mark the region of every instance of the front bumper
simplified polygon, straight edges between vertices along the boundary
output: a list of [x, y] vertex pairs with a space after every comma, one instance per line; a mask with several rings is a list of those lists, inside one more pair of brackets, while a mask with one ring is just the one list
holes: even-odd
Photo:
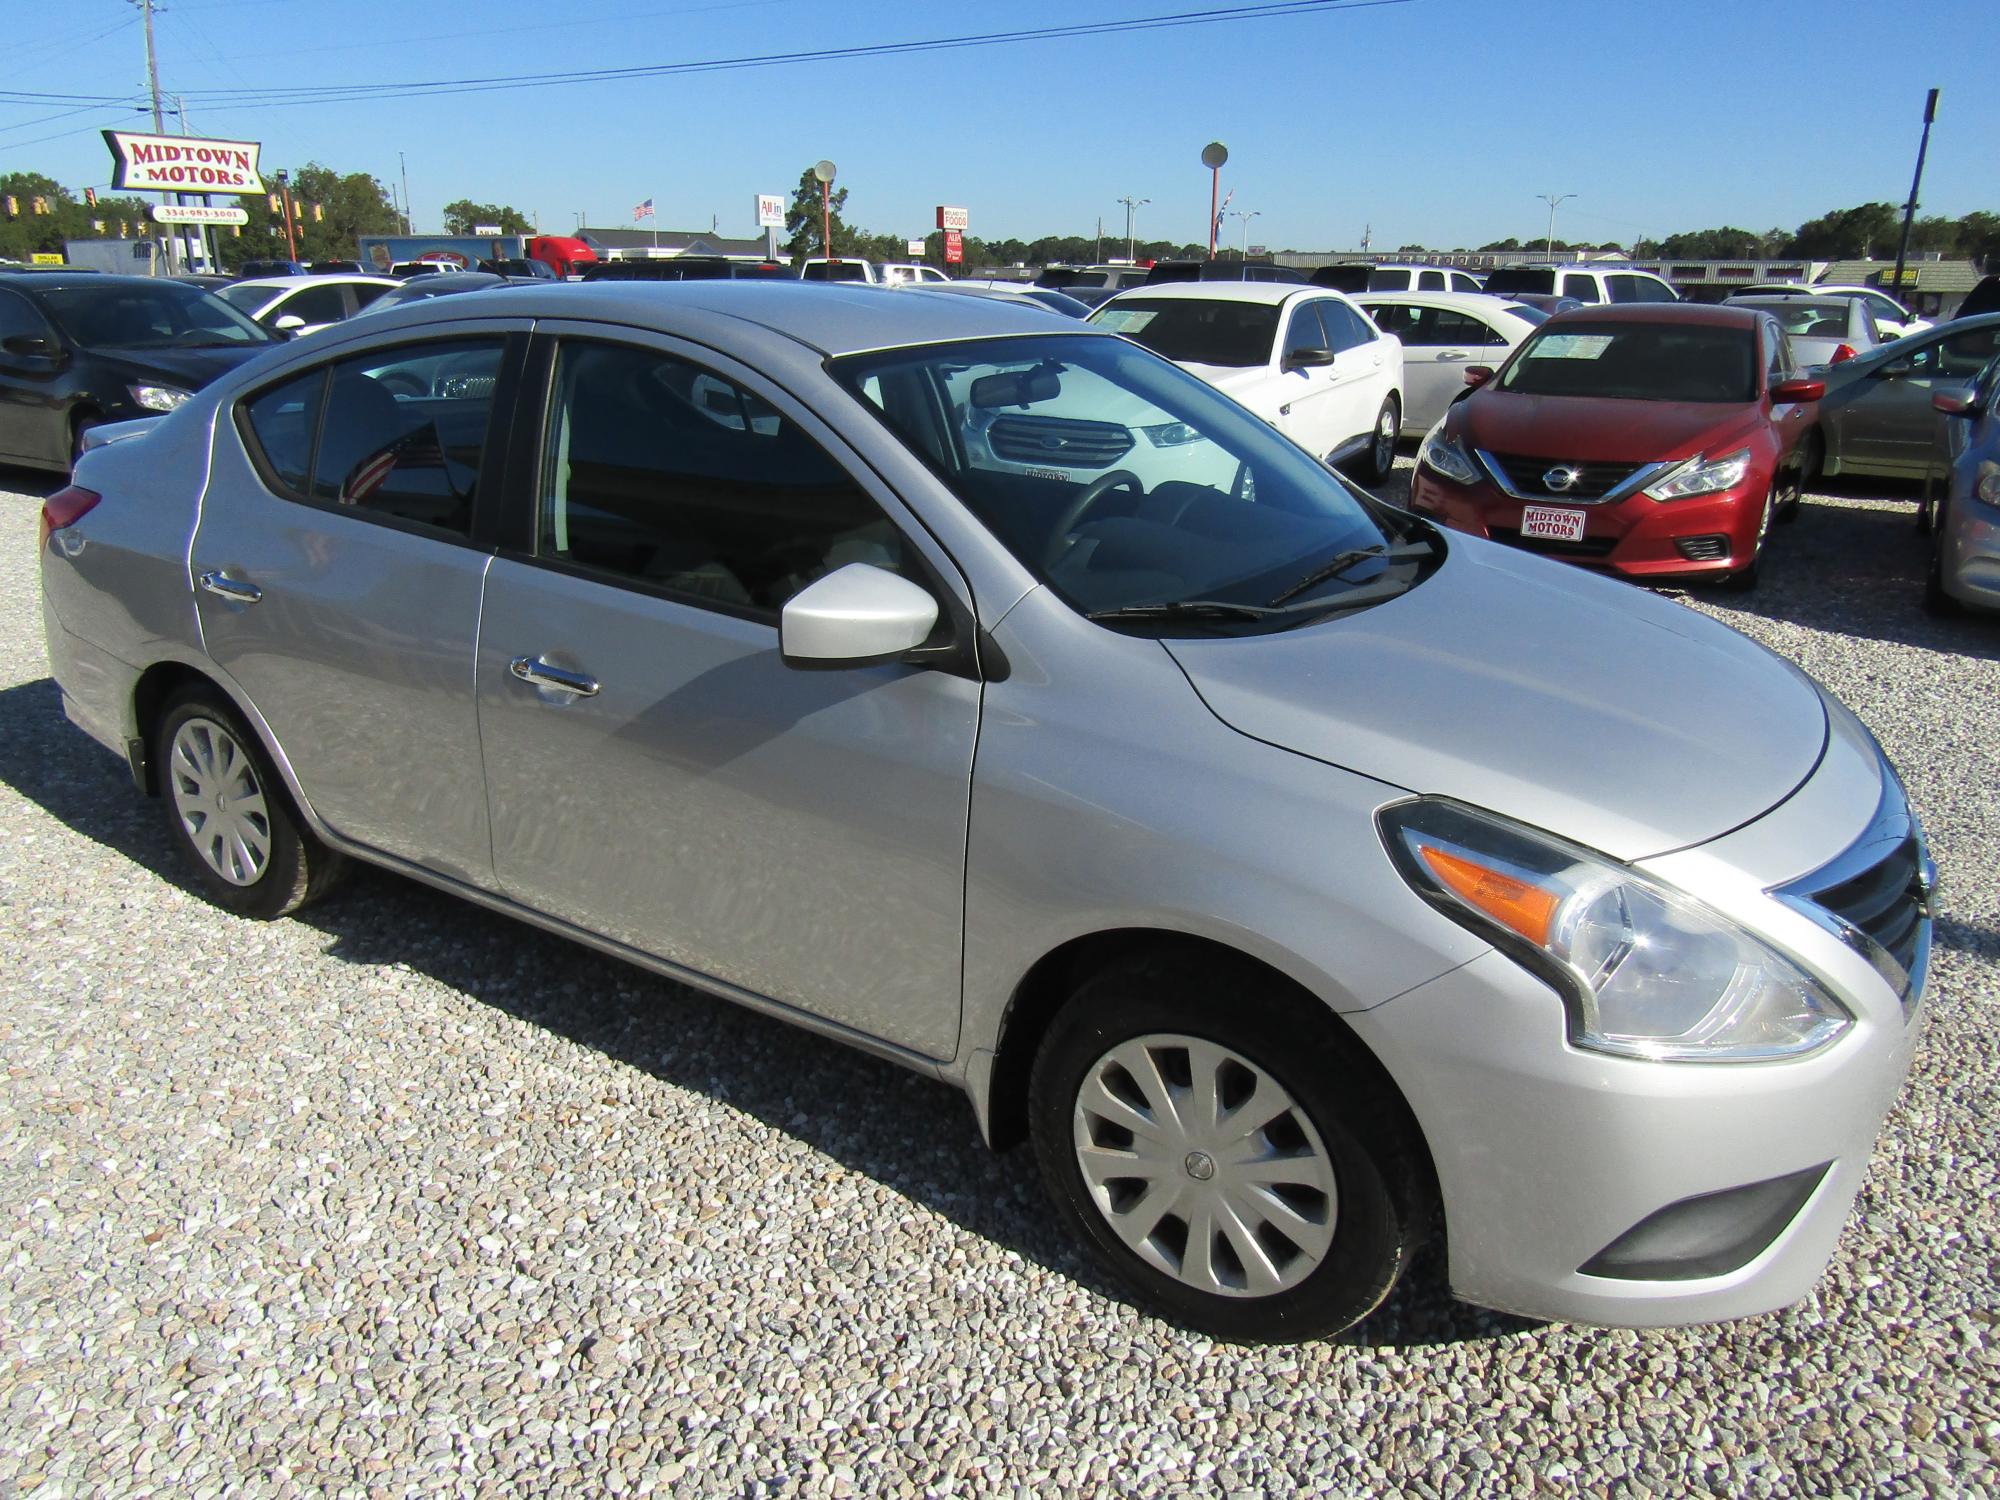
[[[1853, 1026], [1817, 1054], [1780, 1063], [1657, 1063], [1592, 1054], [1569, 1044], [1562, 1003], [1545, 984], [1498, 951], [1348, 1020], [1401, 1086], [1430, 1147], [1442, 1198], [1452, 1290], [1465, 1300], [1534, 1317], [1613, 1326], [1658, 1326], [1723, 1320], [1776, 1310], [1807, 1295], [1829, 1260], [1919, 1036], [1930, 926], [1925, 916], [1910, 980], [1900, 985], [1823, 923], [1768, 893], [1864, 837], [1882, 785], [1837, 751], [1860, 730], [1837, 722], [1827, 765], [1793, 798], [1758, 822], [1705, 846], [1643, 862], [1792, 954], [1823, 979], [1855, 1017]], [[1666, 1265], [1657, 1252], [1703, 1240], [1707, 1249]]]
[[[1748, 566], [1754, 554], [1772, 476], [1753, 470], [1739, 486], [1710, 495], [1660, 503], [1638, 494], [1616, 502], [1564, 504], [1557, 496], [1544, 501], [1522, 501], [1487, 481], [1463, 486], [1419, 465], [1412, 482], [1410, 508], [1453, 529], [1632, 579], [1721, 577]], [[1585, 539], [1575, 544], [1522, 537], [1522, 512], [1529, 503], [1585, 512]], [[1681, 544], [1697, 543], [1692, 557]]]

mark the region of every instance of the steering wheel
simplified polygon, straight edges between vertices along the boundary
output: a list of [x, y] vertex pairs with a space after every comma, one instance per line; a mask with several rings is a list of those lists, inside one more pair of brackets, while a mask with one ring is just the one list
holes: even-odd
[[1052, 570], [1067, 550], [1067, 542], [1088, 512], [1113, 490], [1125, 488], [1141, 496], [1144, 492], [1142, 481], [1129, 470], [1115, 469], [1106, 472], [1088, 485], [1066, 507], [1051, 534], [1043, 556], [1043, 567]]

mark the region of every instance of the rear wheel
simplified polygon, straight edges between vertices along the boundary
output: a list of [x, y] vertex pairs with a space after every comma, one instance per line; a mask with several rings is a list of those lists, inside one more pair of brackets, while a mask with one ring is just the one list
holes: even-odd
[[1300, 1340], [1335, 1334], [1361, 1320], [1387, 1296], [1419, 1241], [1427, 1197], [1421, 1147], [1400, 1099], [1316, 1003], [1246, 969], [1218, 962], [1159, 956], [1122, 965], [1084, 982], [1041, 1044], [1030, 1081], [1030, 1116], [1036, 1156], [1058, 1212], [1137, 1299], [1176, 1322], [1234, 1342]]
[[193, 690], [173, 700], [162, 717], [153, 745], [169, 832], [212, 901], [239, 915], [265, 920], [286, 916], [327, 889], [341, 870], [341, 857], [324, 847], [304, 827], [262, 747], [232, 707], [211, 690]]

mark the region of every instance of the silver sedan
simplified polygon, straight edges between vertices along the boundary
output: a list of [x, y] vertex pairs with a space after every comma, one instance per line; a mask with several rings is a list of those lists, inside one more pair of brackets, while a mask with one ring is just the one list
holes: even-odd
[[68, 717], [127, 763], [204, 892], [240, 915], [275, 919], [330, 891], [348, 859], [379, 864], [961, 1087], [995, 1145], [1029, 1137], [1060, 1217], [1149, 1306], [1231, 1340], [1311, 1338], [1365, 1317], [1438, 1225], [1459, 1296], [1532, 1315], [1631, 1325], [1741, 1317], [1804, 1297], [1831, 1253], [1917, 1039], [1930, 938], [1928, 857], [1896, 776], [1863, 726], [1804, 676], [1731, 631], [1666, 600], [1431, 526], [1363, 495], [1235, 402], [1130, 341], [990, 301], [778, 282], [512, 287], [358, 319], [257, 360], [157, 421], [104, 430], [45, 512], [41, 556], [48, 647]]

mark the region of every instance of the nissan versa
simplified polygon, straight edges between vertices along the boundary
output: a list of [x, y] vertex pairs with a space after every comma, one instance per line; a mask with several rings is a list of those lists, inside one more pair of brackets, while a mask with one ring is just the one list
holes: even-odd
[[1810, 1290], [1832, 1250], [1918, 1035], [1933, 870], [1893, 769], [1856, 718], [1776, 656], [1681, 606], [1432, 524], [1374, 501], [1227, 397], [1127, 339], [1001, 305], [789, 282], [516, 287], [346, 322], [222, 378], [163, 419], [94, 432], [72, 486], [47, 500], [41, 553], [49, 647], [68, 716], [127, 761], [209, 895], [242, 916], [274, 918], [325, 892], [349, 857], [383, 865], [961, 1086], [995, 1145], [1029, 1137], [1059, 1213], [1147, 1305], [1232, 1340], [1323, 1336], [1366, 1315], [1435, 1232], [1460, 1297], [1530, 1315], [1612, 1324], [1680, 1324], [1776, 1309]]

